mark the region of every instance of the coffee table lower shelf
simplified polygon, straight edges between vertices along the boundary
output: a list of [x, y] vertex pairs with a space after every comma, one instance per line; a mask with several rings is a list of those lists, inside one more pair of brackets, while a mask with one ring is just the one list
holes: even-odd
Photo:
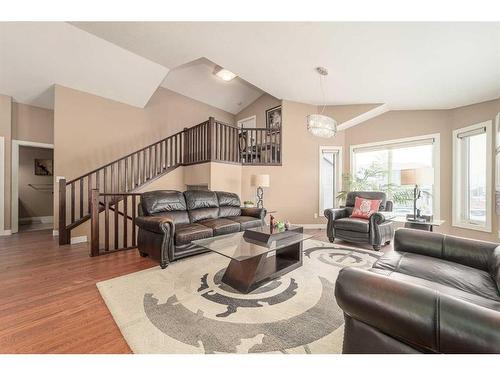
[[241, 260], [231, 259], [229, 264], [222, 279], [223, 282], [242, 293], [249, 293], [268, 281], [281, 276], [301, 266], [302, 264], [302, 241], [289, 246], [281, 248], [277, 250], [246, 259]]

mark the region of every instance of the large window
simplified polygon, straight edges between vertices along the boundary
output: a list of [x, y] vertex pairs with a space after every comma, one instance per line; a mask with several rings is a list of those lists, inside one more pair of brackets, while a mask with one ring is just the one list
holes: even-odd
[[375, 144], [352, 146], [351, 151], [351, 174], [349, 179], [345, 182], [350, 185], [344, 189], [352, 190], [385, 191], [394, 204], [393, 212], [402, 215], [413, 212], [413, 186], [401, 186], [401, 170], [408, 169], [433, 168], [435, 177], [434, 184], [419, 186], [422, 192], [421, 199], [417, 202], [422, 214], [433, 214], [437, 217], [439, 213], [438, 207], [439, 199], [437, 195], [440, 191], [436, 187], [438, 183], [439, 169], [439, 135], [431, 135], [430, 136], [384, 142]]
[[336, 197], [338, 193], [341, 182], [341, 147], [329, 146], [320, 146], [319, 163], [320, 186], [319, 193], [320, 200], [319, 205], [319, 214], [323, 215], [324, 209], [337, 207], [337, 201]]
[[453, 225], [473, 229], [491, 231], [491, 122], [486, 122], [453, 131], [453, 166], [454, 173], [453, 196]]

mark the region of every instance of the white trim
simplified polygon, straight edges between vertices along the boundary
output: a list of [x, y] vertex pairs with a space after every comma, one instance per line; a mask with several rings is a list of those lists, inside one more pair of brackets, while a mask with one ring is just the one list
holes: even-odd
[[19, 168], [19, 146], [23, 146], [43, 148], [54, 149], [54, 145], [52, 144], [43, 143], [19, 140], [12, 140], [11, 163], [11, 229], [12, 233], [18, 233], [18, 223], [19, 209], [18, 205], [19, 193], [19, 180], [18, 176]]
[[327, 225], [328, 224], [320, 223], [318, 224], [294, 224], [294, 225], [303, 227], [305, 229], [326, 229]]
[[322, 204], [321, 183], [321, 159], [323, 150], [334, 151], [335, 155], [335, 174], [334, 201], [334, 208], [338, 208], [338, 202], [336, 199], [337, 194], [341, 191], [342, 187], [343, 160], [343, 146], [319, 146], [318, 168], [318, 217], [324, 217], [324, 213], [319, 211], [321, 211]]
[[71, 245], [81, 243], [88, 242], [87, 236], [86, 235], [84, 236], [71, 237], [70, 243]]
[[433, 149], [433, 165], [434, 173], [433, 196], [433, 215], [436, 220], [440, 220], [440, 176], [441, 178], [440, 169], [440, 133], [434, 133], [419, 136], [400, 138], [387, 141], [383, 141], [360, 144], [350, 146], [350, 153], [349, 167], [351, 175], [354, 171], [354, 150], [358, 148], [367, 148], [388, 145], [405, 142], [409, 143], [434, 138]]
[[3, 230], [0, 234], [0, 236], [7, 236], [12, 234], [11, 230]]
[[257, 122], [256, 115], [254, 115], [252, 116], [238, 120], [237, 123], [237, 127], [242, 128], [241, 123], [245, 122], [249, 120], [254, 119], [255, 121], [255, 127], [257, 127]]
[[54, 237], [59, 236], [59, 231], [58, 230], [54, 230], [53, 229], [52, 234]]
[[0, 136], [0, 232], [4, 236], [6, 231], [5, 228], [5, 218], [4, 214], [5, 204], [5, 141], [3, 136]]
[[[492, 229], [492, 157], [492, 120], [475, 124], [459, 129], [455, 129], [452, 133], [452, 162], [453, 166], [452, 189], [452, 226], [467, 229], [491, 233]], [[458, 161], [462, 154], [460, 148], [460, 140], [458, 134], [481, 128], [486, 127], [486, 221], [484, 225], [477, 225], [463, 220], [461, 216], [462, 212], [461, 206], [462, 204], [462, 175], [463, 171], [461, 169], [462, 163]]]
[[366, 112], [338, 125], [337, 130], [339, 131], [347, 129], [353, 127], [371, 119], [381, 115], [391, 110], [387, 104], [382, 104]]

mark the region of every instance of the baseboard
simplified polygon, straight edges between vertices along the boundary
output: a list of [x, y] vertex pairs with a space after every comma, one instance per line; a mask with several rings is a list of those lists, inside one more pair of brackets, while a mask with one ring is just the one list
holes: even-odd
[[59, 231], [57, 230], [53, 230], [53, 233], [52, 233], [54, 237], [57, 236], [59, 236]]
[[317, 224], [296, 224], [294, 225], [301, 226], [305, 229], [326, 229], [327, 225], [328, 224], [319, 223]]
[[72, 244], [76, 244], [81, 243], [88, 242], [87, 236], [80, 236], [76, 237], [72, 237], [70, 243]]
[[53, 216], [36, 216], [38, 217], [33, 217], [19, 218], [19, 224], [24, 224], [47, 223], [53, 223]]
[[0, 231], [0, 236], [8, 236], [12, 234], [12, 231], [10, 230], [2, 230], [4, 231]]

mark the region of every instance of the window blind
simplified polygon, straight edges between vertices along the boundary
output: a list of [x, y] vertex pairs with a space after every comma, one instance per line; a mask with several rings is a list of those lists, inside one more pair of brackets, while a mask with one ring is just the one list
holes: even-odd
[[486, 133], [486, 127], [481, 127], [479, 128], [463, 132], [457, 134], [457, 138], [461, 139], [469, 137]]
[[399, 148], [414, 147], [426, 145], [430, 145], [434, 144], [435, 140], [433, 137], [429, 138], [411, 141], [395, 142], [372, 146], [357, 146], [352, 149], [353, 153], [369, 152], [382, 150], [399, 149]]

